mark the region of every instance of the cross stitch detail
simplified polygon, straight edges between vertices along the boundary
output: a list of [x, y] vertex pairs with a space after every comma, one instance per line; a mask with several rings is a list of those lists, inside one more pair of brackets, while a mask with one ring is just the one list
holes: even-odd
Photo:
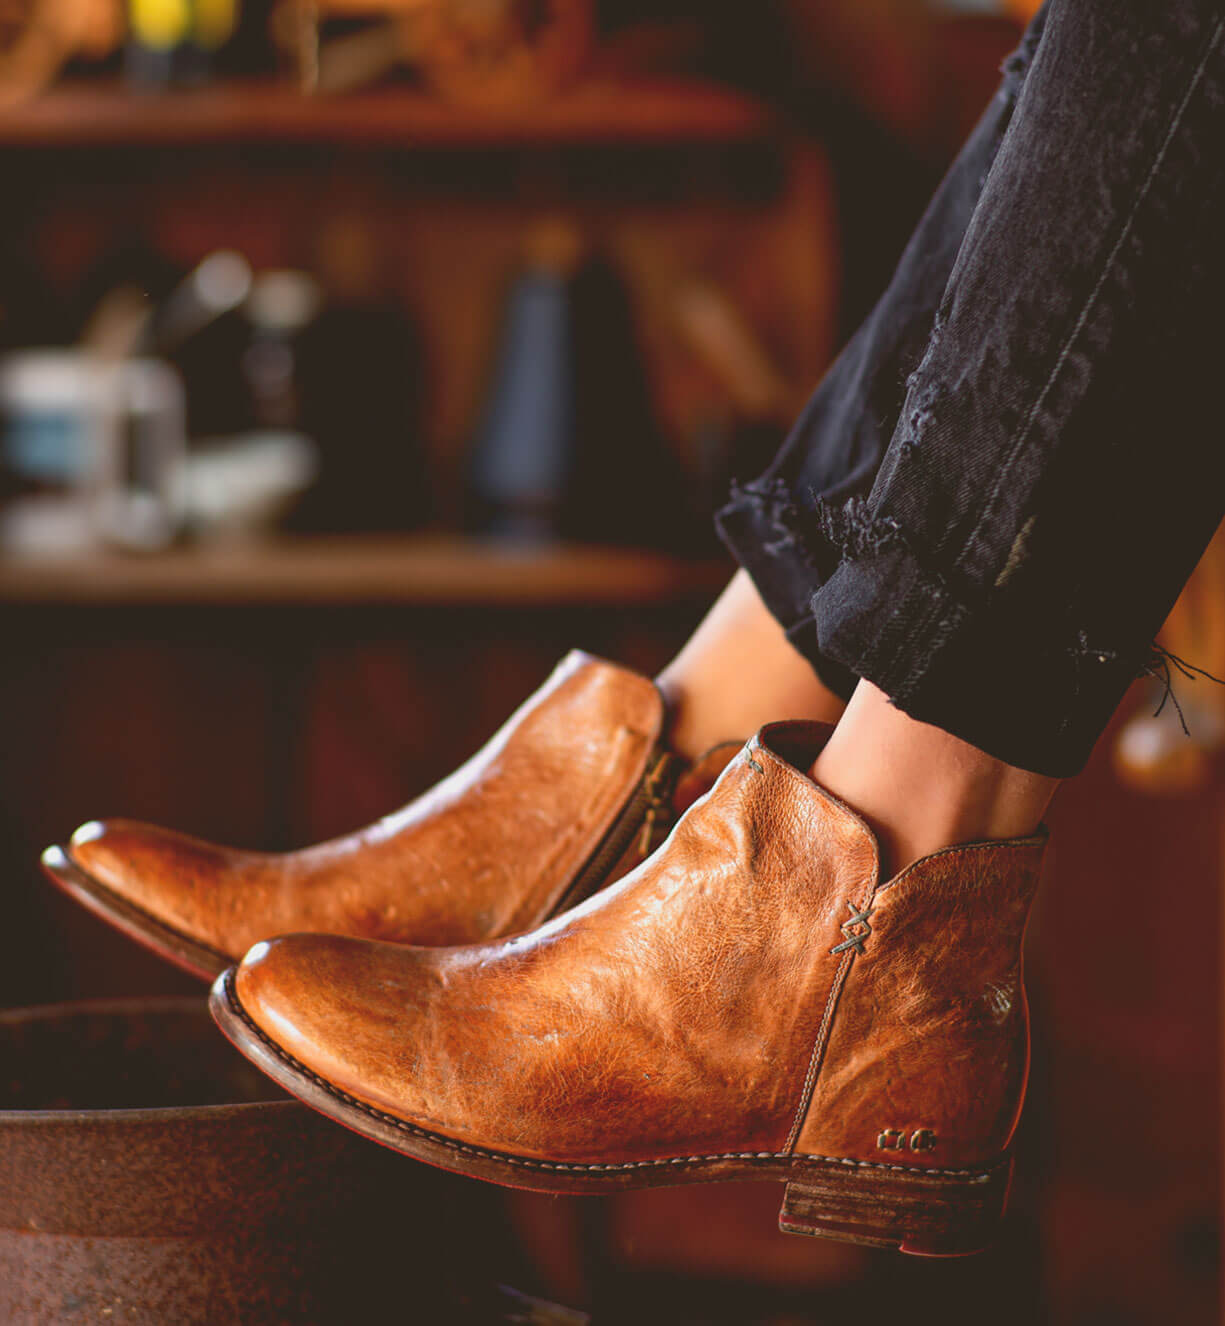
[[868, 920], [875, 910], [869, 907], [861, 911], [854, 903], [848, 900], [847, 905], [852, 917], [841, 925], [840, 929], [845, 938], [843, 942], [831, 949], [831, 956], [850, 949], [861, 955], [864, 953], [864, 941], [873, 932]]

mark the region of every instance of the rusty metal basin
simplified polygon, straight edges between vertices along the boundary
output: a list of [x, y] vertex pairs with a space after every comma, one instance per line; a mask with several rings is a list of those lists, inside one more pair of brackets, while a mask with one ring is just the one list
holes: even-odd
[[431, 1230], [419, 1214], [430, 1206], [428, 1177], [283, 1096], [229, 1047], [211, 1024], [202, 999], [164, 999], [68, 1005], [0, 1013], [0, 1321], [9, 1326], [42, 1323], [155, 1323], [159, 1326], [229, 1323], [353, 1322], [372, 1318], [403, 1293], [414, 1263], [431, 1259]]

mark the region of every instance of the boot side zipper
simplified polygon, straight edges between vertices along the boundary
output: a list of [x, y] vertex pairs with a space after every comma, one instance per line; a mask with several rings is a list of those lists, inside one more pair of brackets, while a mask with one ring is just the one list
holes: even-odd
[[683, 771], [683, 760], [665, 750], [657, 753], [622, 810], [549, 914], [556, 915], [583, 901], [599, 888], [609, 873], [629, 848], [635, 837], [640, 837], [640, 855], [646, 857], [657, 826], [668, 809], [668, 804]]

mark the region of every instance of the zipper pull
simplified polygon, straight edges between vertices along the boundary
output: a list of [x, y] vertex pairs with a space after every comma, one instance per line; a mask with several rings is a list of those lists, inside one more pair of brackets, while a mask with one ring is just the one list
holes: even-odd
[[637, 846], [638, 854], [645, 858], [651, 851], [656, 825], [679, 778], [681, 770], [681, 760], [669, 752], [663, 752], [645, 777], [643, 786], [648, 798], [644, 819]]
[[650, 853], [658, 812], [658, 808], [653, 802], [648, 808], [640, 832], [636, 850], [639, 856], [646, 858]]

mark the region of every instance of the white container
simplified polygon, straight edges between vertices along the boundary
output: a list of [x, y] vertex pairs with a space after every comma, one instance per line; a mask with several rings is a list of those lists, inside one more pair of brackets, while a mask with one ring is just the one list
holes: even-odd
[[167, 363], [149, 358], [107, 363], [78, 350], [28, 350], [0, 359], [0, 413], [5, 421], [0, 446], [3, 467], [19, 492], [0, 514], [0, 542], [13, 550], [44, 553], [77, 551], [101, 541], [133, 549], [156, 549], [171, 542], [183, 524], [183, 471], [186, 454], [184, 393], [179, 375]]

